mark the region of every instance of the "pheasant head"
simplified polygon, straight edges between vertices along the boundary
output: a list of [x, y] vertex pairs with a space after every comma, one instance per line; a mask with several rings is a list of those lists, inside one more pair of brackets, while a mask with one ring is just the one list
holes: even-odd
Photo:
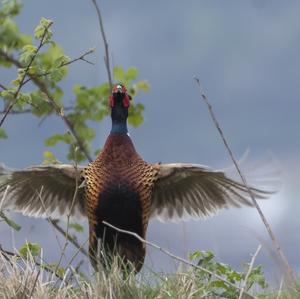
[[112, 90], [112, 94], [109, 98], [109, 105], [111, 108], [111, 112], [112, 126], [111, 133], [121, 134], [125, 134], [128, 132], [127, 127], [128, 110], [130, 103], [131, 97], [132, 96], [128, 95], [127, 90], [125, 86], [121, 84], [118, 84], [114, 86]]

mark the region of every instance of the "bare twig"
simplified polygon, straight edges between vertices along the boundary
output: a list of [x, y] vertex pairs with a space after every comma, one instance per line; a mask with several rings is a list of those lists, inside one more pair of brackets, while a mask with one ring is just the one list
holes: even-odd
[[82, 245], [80, 245], [80, 246], [71, 258], [68, 263], [66, 267], [67, 269], [70, 266], [77, 256], [78, 256], [79, 252], [83, 252], [81, 250], [83, 249], [84, 251], [84, 246], [88, 243], [89, 239], [88, 237], [85, 242], [84, 241]]
[[[34, 111], [31, 109], [24, 109], [20, 111], [16, 110], [12, 110], [10, 111], [10, 115], [14, 115], [27, 114], [31, 113]], [[70, 106], [65, 106], [67, 107], [63, 107], [61, 108], [65, 111], [70, 111], [74, 110], [74, 107]], [[5, 109], [4, 111], [3, 109], [1, 112], [0, 110], [0, 114], [2, 114], [6, 113]]]
[[218, 131], [227, 150], [243, 183], [246, 188], [248, 193], [262, 220], [267, 230], [275, 248], [282, 262], [284, 268], [287, 274], [290, 281], [292, 282], [296, 279], [293, 271], [288, 262], [271, 227], [263, 213], [254, 196], [253, 193], [248, 185], [245, 177], [241, 171], [239, 167], [236, 159], [228, 143], [220, 126], [218, 121], [215, 116], [211, 105], [207, 97], [203, 92], [200, 84], [200, 80], [194, 76], [194, 78], [199, 87], [200, 94], [207, 106], [212, 119]]
[[[117, 227], [116, 227], [109, 223], [105, 221], [101, 222], [107, 226], [112, 228], [117, 231], [123, 233], [130, 235], [136, 238], [143, 243], [148, 245], [160, 251], [174, 259], [179, 261], [185, 264], [202, 271], [208, 274], [213, 276], [227, 284], [239, 290], [241, 290], [242, 289], [238, 286], [225, 279], [217, 274], [207, 269], [200, 266], [196, 265], [189, 261], [173, 254], [165, 249], [151, 242], [144, 239], [137, 234], [137, 233], [121, 229]], [[244, 290], [244, 293], [251, 297], [252, 298], [256, 298], [252, 295]]]
[[112, 79], [110, 67], [110, 62], [109, 53], [108, 44], [105, 33], [100, 9], [98, 5], [96, 0], [92, 0], [93, 3], [95, 7], [97, 13], [99, 25], [104, 46], [105, 53], [104, 60], [107, 72], [110, 89], [110, 93], [112, 90]]
[[64, 112], [63, 108], [58, 105], [52, 97], [49, 91], [48, 90], [45, 86], [41, 84], [40, 87], [42, 92], [46, 95], [48, 103], [51, 105], [56, 112], [61, 118], [69, 129], [71, 133], [75, 139], [78, 146], [80, 150], [90, 162], [92, 162], [92, 158], [88, 152], [83, 142], [78, 135], [72, 123], [69, 119], [64, 113]]
[[65, 233], [65, 239], [64, 246], [61, 252], [60, 258], [58, 262], [56, 268], [56, 272], [59, 267], [63, 257], [68, 245], [70, 240], [69, 231], [70, 218], [73, 210], [74, 205], [78, 191], [78, 177], [80, 174], [80, 172], [78, 170], [76, 158], [76, 154], [77, 152], [75, 149], [75, 160], [74, 167], [76, 172], [75, 179], [75, 188], [74, 192], [70, 209], [68, 214], [67, 215], [67, 227]]
[[256, 258], [258, 254], [261, 249], [261, 247], [263, 246], [259, 245], [251, 260], [246, 276], [243, 282], [243, 285], [240, 291], [238, 299], [242, 299], [243, 294], [244, 294], [247, 283], [247, 281], [251, 272]]
[[44, 44], [45, 38], [48, 32], [48, 30], [53, 23], [51, 22], [50, 22], [45, 29], [42, 37], [41, 38], [40, 42], [34, 54], [31, 58], [29, 62], [24, 71], [23, 75], [21, 79], [18, 87], [17, 90], [14, 95], [14, 99], [11, 104], [7, 107], [6, 111], [0, 122], [0, 127], [1, 127], [7, 116], [10, 112], [18, 100], [18, 96], [22, 87], [23, 87], [25, 78], [27, 75], [29, 70], [39, 51], [42, 47]]
[[7, 89], [4, 85], [0, 83], [0, 87], [4, 90], [8, 90]]
[[[68, 235], [68, 238], [71, 243], [82, 253], [86, 256], [88, 257], [88, 253], [86, 251], [83, 247], [83, 246], [78, 243], [77, 240], [70, 235]], [[58, 220], [48, 219], [49, 221], [57, 230], [59, 232], [64, 236], [66, 236], [66, 231], [58, 224]]]
[[[96, 50], [94, 48], [87, 50], [87, 51], [78, 57], [71, 60], [67, 62], [63, 63], [57, 67], [60, 68], [69, 65], [77, 61], [81, 60], [89, 64], [93, 65], [95, 64], [85, 59], [86, 56], [94, 52]], [[24, 81], [23, 85], [24, 85], [33, 79], [33, 77], [36, 78], [42, 77], [51, 74], [51, 71], [50, 71], [39, 74], [35, 75], [34, 75], [26, 80]]]

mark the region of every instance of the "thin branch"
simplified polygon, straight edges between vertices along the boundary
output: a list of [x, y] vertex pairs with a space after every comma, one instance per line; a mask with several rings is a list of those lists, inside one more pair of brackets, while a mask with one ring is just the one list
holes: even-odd
[[7, 89], [4, 85], [0, 83], [0, 87], [4, 90], [8, 90]]
[[[240, 290], [242, 289], [238, 286], [234, 284], [215, 273], [209, 270], [198, 265], [196, 265], [189, 261], [173, 254], [165, 249], [151, 242], [144, 239], [137, 234], [137, 233], [121, 229], [117, 227], [116, 227], [109, 223], [105, 221], [101, 222], [107, 226], [112, 228], [117, 231], [123, 233], [130, 235], [136, 238], [143, 243], [152, 247], [160, 251], [174, 259], [179, 261], [185, 264], [202, 271], [208, 274], [213, 276], [236, 289]], [[243, 292], [252, 298], [256, 298], [254, 296], [249, 293], [245, 291]]]
[[72, 123], [69, 119], [64, 113], [64, 112], [63, 108], [58, 105], [53, 98], [48, 90], [44, 84], [40, 84], [40, 88], [42, 92], [46, 95], [47, 99], [47, 101], [61, 118], [69, 129], [75, 140], [80, 150], [90, 162], [92, 162], [92, 158], [88, 152], [83, 142], [80, 138]]
[[92, 0], [92, 2], [94, 5], [97, 13], [99, 25], [104, 46], [105, 53], [104, 60], [107, 72], [110, 89], [110, 93], [112, 90], [112, 79], [110, 67], [110, 62], [109, 53], [108, 44], [105, 33], [100, 9], [96, 1], [97, 0]]
[[80, 245], [80, 246], [75, 253], [71, 258], [68, 263], [66, 267], [64, 268], [66, 268], [70, 267], [72, 263], [75, 259], [78, 256], [79, 252], [83, 252], [81, 251], [82, 249], [86, 252], [87, 258], [88, 256], [88, 255], [86, 251], [84, 250], [84, 246], [88, 243], [89, 239], [88, 237], [85, 242], [84, 241], [82, 245]]
[[262, 246], [260, 245], [259, 245], [251, 260], [246, 276], [243, 282], [243, 285], [240, 291], [238, 299], [242, 299], [243, 294], [244, 294], [247, 283], [247, 281], [254, 265], [255, 260], [260, 251]]
[[[41, 192], [36, 192], [40, 200], [45, 213], [46, 213], [47, 218], [46, 219], [51, 225], [55, 233], [55, 229], [65, 237], [81, 252], [86, 256], [88, 257], [88, 255], [86, 251], [84, 250], [83, 246], [79, 244], [75, 238], [70, 235], [58, 224], [59, 222], [59, 220], [54, 220], [47, 214], [47, 210], [42, 197], [43, 187], [42, 187], [40, 191]], [[60, 244], [58, 238], [56, 234], [55, 235], [59, 246], [61, 250], [62, 252], [63, 250], [63, 249]]]
[[200, 80], [194, 76], [196, 82], [199, 87], [200, 94], [202, 99], [203, 99], [207, 106], [211, 117], [218, 131], [227, 150], [230, 156], [230, 157], [234, 164], [243, 183], [246, 188], [248, 193], [262, 220], [267, 230], [275, 248], [281, 260], [285, 270], [291, 282], [295, 281], [295, 277], [294, 273], [287, 260], [271, 227], [263, 213], [254, 196], [253, 193], [248, 185], [245, 177], [241, 171], [239, 167], [236, 159], [228, 143], [220, 126], [218, 121], [215, 116], [211, 105], [207, 97], [203, 92], [200, 84]]
[[[85, 55], [86, 56], [94, 52], [96, 50], [94, 48], [87, 50], [87, 51], [78, 57], [67, 62], [63, 63], [57, 67], [60, 68], [69, 65], [77, 61], [81, 60], [89, 64], [93, 65], [95, 64], [85, 59]], [[33, 78], [37, 78], [49, 75], [50, 73], [51, 75], [51, 71], [50, 71], [39, 74], [35, 75], [34, 75], [26, 80], [24, 81], [23, 85], [24, 85], [33, 79]]]
[[74, 168], [76, 173], [75, 178], [75, 188], [74, 192], [70, 209], [68, 214], [67, 215], [67, 227], [65, 233], [65, 239], [64, 246], [61, 252], [60, 258], [57, 264], [56, 269], [56, 271], [59, 267], [66, 250], [69, 243], [70, 236], [69, 234], [69, 230], [70, 218], [73, 211], [74, 205], [78, 191], [78, 178], [80, 174], [79, 170], [78, 172], [78, 167], [76, 159], [77, 148], [76, 147], [75, 154], [75, 159]]
[[95, 48], [92, 48], [88, 50], [80, 56], [79, 57], [72, 60], [68, 62], [64, 63], [59, 67], [63, 67], [71, 64], [77, 61], [81, 60], [89, 64], [94, 65], [95, 65], [94, 63], [89, 61], [85, 59], [85, 56], [89, 55], [95, 52]]
[[[12, 110], [10, 111], [10, 115], [16, 115], [25, 114], [29, 114], [33, 112], [33, 110], [29, 108], [30, 109], [24, 109], [21, 111], [16, 110]], [[74, 110], [74, 107], [72, 106], [65, 106], [67, 107], [63, 107], [61, 108], [65, 111], [70, 111]], [[0, 114], [3, 114], [7, 111], [3, 110], [1, 112], [0, 110]]]
[[39, 51], [42, 47], [44, 45], [44, 41], [50, 27], [50, 26], [54, 23], [50, 22], [45, 29], [43, 35], [37, 48], [34, 54], [31, 58], [28, 64], [25, 69], [21, 80], [17, 89], [17, 90], [14, 95], [14, 99], [11, 104], [7, 107], [6, 111], [0, 122], [0, 127], [1, 127], [6, 118], [18, 100], [18, 96], [22, 87], [23, 87], [25, 79], [26, 76]]
[[[68, 240], [82, 253], [86, 256], [88, 257], [88, 253], [86, 251], [83, 247], [83, 246], [79, 244], [77, 240], [70, 235], [68, 235]], [[54, 226], [57, 231], [61, 233], [65, 238], [66, 235], [66, 231], [57, 223], [60, 221], [48, 218], [48, 221]]]

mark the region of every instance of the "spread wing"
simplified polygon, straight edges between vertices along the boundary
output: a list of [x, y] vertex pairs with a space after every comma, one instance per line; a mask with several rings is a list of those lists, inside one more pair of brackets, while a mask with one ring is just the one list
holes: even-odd
[[[239, 207], [242, 205], [252, 206], [252, 201], [244, 185], [226, 176], [225, 172], [213, 170], [201, 165], [191, 164], [176, 163], [174, 164], [161, 164], [158, 173], [158, 177], [153, 190], [151, 210], [151, 216], [157, 216], [160, 220], [184, 218], [196, 218], [209, 216], [214, 213], [219, 209], [231, 206]], [[256, 199], [268, 198], [274, 191], [266, 191], [258, 189], [252, 186], [251, 189]]]
[[12, 171], [0, 165], [0, 210], [10, 210], [19, 211], [26, 215], [41, 217], [52, 217], [56, 218], [63, 215], [82, 216], [86, 215], [84, 200], [84, 188], [80, 187], [83, 181], [81, 173], [84, 167], [75, 167], [71, 165], [59, 164], [57, 165], [49, 165], [35, 166], [22, 170]]

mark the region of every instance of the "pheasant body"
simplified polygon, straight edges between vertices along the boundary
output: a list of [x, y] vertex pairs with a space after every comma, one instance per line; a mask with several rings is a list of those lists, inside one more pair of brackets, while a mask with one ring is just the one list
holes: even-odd
[[146, 163], [137, 153], [131, 140], [127, 134], [110, 134], [100, 155], [85, 169], [84, 174], [86, 185], [86, 206], [90, 229], [90, 256], [95, 256], [98, 250], [98, 240], [100, 240], [99, 244], [103, 244], [106, 250], [115, 251], [120, 255], [134, 264], [138, 271], [143, 263], [145, 252], [144, 244], [132, 236], [124, 234], [119, 234], [114, 230], [101, 223], [105, 221], [117, 227], [134, 232], [144, 238], [145, 236], [150, 216], [150, 208], [151, 204], [152, 190], [158, 171], [157, 166]]
[[[107, 252], [113, 255], [117, 254], [126, 262], [132, 262], [138, 272], [142, 268], [145, 256], [145, 245], [131, 235], [120, 233], [105, 225], [103, 221], [121, 229], [133, 232], [145, 239], [149, 218], [154, 217], [165, 220], [171, 220], [206, 217], [213, 214], [219, 209], [231, 206], [238, 207], [242, 205], [252, 206], [252, 202], [247, 189], [243, 184], [231, 178], [222, 170], [214, 170], [203, 165], [186, 163], [158, 164], [150, 164], [144, 161], [137, 153], [127, 131], [128, 109], [131, 97], [127, 94], [126, 87], [117, 84], [113, 89], [109, 102], [111, 110], [112, 128], [103, 149], [96, 159], [86, 167], [62, 164], [33, 166], [26, 169], [13, 171], [0, 165], [0, 209], [12, 209], [31, 216], [48, 217], [58, 218], [62, 215], [87, 217], [89, 222], [89, 250], [91, 262], [97, 271], [98, 262], [104, 263], [102, 252]], [[268, 191], [251, 186], [251, 193], [258, 199], [267, 198], [277, 189]], [[270, 187], [278, 185], [278, 179], [267, 173], [266, 177]], [[78, 188], [80, 181], [84, 181], [85, 188]], [[261, 177], [262, 183], [266, 179]]]

